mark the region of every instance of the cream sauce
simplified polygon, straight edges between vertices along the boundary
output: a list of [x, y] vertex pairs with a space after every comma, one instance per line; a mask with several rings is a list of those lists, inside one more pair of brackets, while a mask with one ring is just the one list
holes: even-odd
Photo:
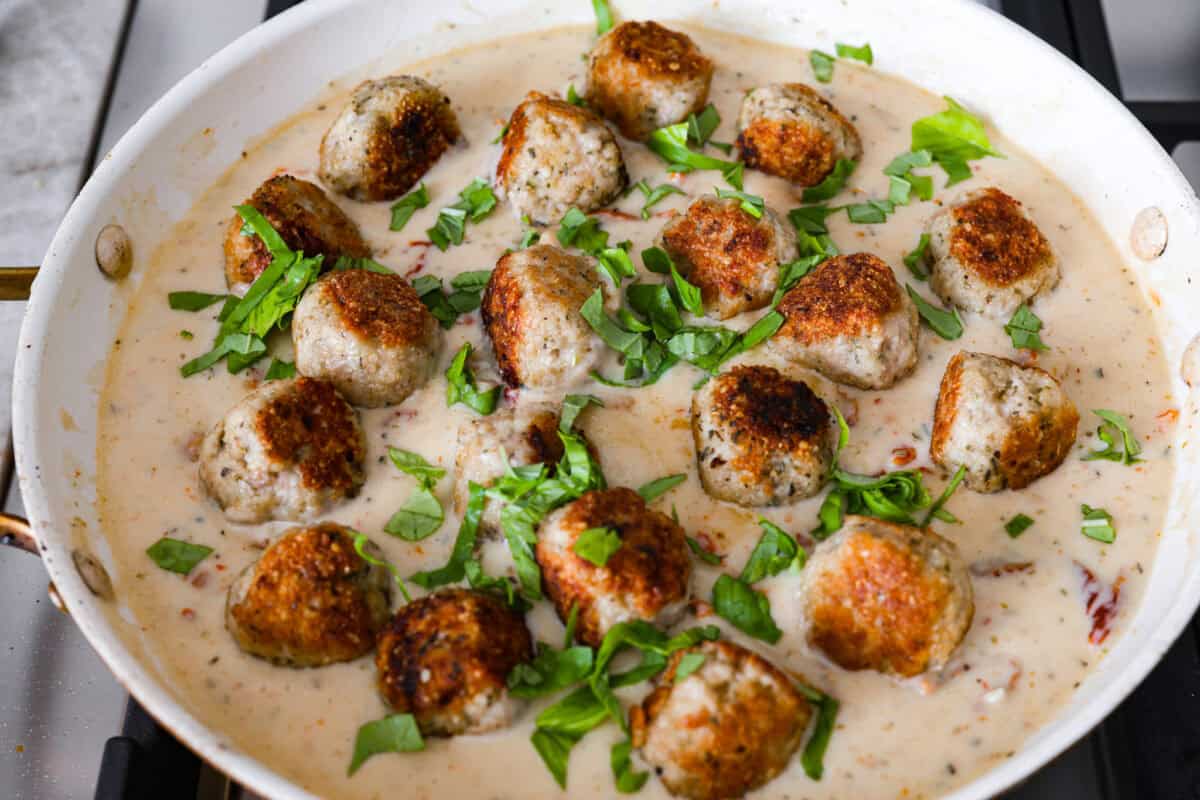
[[[960, 490], [948, 506], [965, 523], [935, 528], [957, 543], [967, 562], [1031, 562], [1029, 571], [975, 579], [975, 622], [945, 675], [901, 683], [877, 674], [844, 672], [809, 652], [796, 631], [796, 578], [783, 576], [762, 583], [784, 636], [776, 647], [729, 633], [842, 700], [842, 709], [819, 784], [806, 778], [798, 762], [759, 793], [764, 797], [926, 797], [946, 792], [1006, 759], [1059, 710], [1126, 625], [1142, 594], [1161, 528], [1171, 476], [1169, 424], [1156, 419], [1171, 403], [1166, 365], [1149, 308], [1133, 275], [1081, 202], [1050, 173], [993, 130], [993, 144], [1008, 157], [973, 162], [976, 177], [947, 191], [938, 172], [936, 201], [899, 208], [884, 225], [851, 225], [841, 213], [830, 218], [831, 234], [843, 251], [868, 250], [890, 262], [901, 280], [911, 280], [901, 260], [938, 204], [976, 187], [995, 184], [1024, 202], [1063, 260], [1063, 281], [1037, 308], [1050, 349], [1037, 362], [1059, 376], [1083, 415], [1079, 443], [1062, 468], [1023, 491], [986, 496]], [[200, 490], [188, 444], [256, 384], [254, 373], [231, 377], [222, 369], [184, 380], [177, 368], [211, 343], [216, 308], [192, 315], [168, 310], [165, 294], [176, 289], [223, 291], [221, 241], [231, 208], [276, 170], [315, 180], [318, 141], [355, 82], [348, 79], [249, 149], [174, 228], [153, 256], [109, 362], [98, 449], [101, 520], [113, 550], [115, 589], [142, 630], [144, 647], [164, 681], [202, 722], [227, 734], [232, 743], [318, 795], [360, 798], [393, 796], [400, 785], [406, 798], [561, 795], [528, 741], [536, 708], [527, 709], [512, 729], [490, 735], [431, 741], [424, 753], [376, 756], [350, 779], [345, 773], [357, 727], [388, 712], [375, 692], [373, 659], [312, 670], [281, 669], [241, 653], [223, 627], [224, 594], [234, 577], [285, 524], [242, 526], [228, 523]], [[469, 145], [448, 153], [425, 178], [434, 200], [398, 233], [388, 231], [388, 205], [335, 200], [358, 222], [380, 261], [404, 273], [449, 275], [487, 267], [521, 239], [521, 226], [506, 206], [468, 230], [466, 244], [443, 253], [415, 242], [471, 178], [488, 174], [497, 152], [489, 143], [527, 90], [560, 91], [582, 83], [590, 30], [570, 27], [463, 51], [409, 66], [398, 55], [379, 69], [415, 73], [440, 85], [451, 96]], [[700, 373], [682, 364], [654, 388], [630, 391], [584, 385], [608, 403], [581, 418], [612, 485], [633, 485], [681, 471], [689, 480], [658, 503], [676, 507], [689, 534], [708, 536], [736, 574], [759, 535], [757, 512], [711, 501], [698, 486], [688, 423], [689, 389]], [[437, 376], [401, 406], [361, 413], [369, 439], [368, 481], [362, 495], [328, 517], [369, 533], [403, 573], [444, 563], [458, 525], [452, 514], [438, 533], [418, 545], [391, 538], [381, 528], [414, 485], [385, 462], [386, 445], [402, 447], [452, 469], [456, 426], [473, 411], [445, 407], [444, 368], [462, 340], [489, 354], [476, 313], [449, 332]], [[856, 422], [843, 464], [865, 472], [893, 468], [892, 449], [914, 447], [917, 467], [931, 467], [927, 451], [934, 401], [944, 364], [960, 348], [1014, 356], [1001, 323], [965, 314], [966, 335], [949, 343], [922, 329], [917, 372], [886, 394], [839, 389], [818, 381]], [[883, 165], [908, 147], [910, 122], [944, 107], [941, 99], [905, 81], [841, 60], [825, 92], [859, 127], [866, 154], [851, 182], [864, 198], [887, 196]], [[730, 141], [742, 93], [770, 81], [812, 81], [805, 53], [695, 29], [696, 41], [718, 65], [711, 95], [724, 120], [714, 139]], [[1145, 447], [1145, 462], [1134, 467], [1079, 459], [1094, 442], [1092, 408], [1113, 408], [1128, 414]], [[570, 796], [612, 796], [608, 752], [619, 732], [609, 724], [586, 737], [570, 758]], [[1113, 635], [1101, 646], [1091, 645], [1078, 561], [1105, 583], [1124, 577]], [[187, 579], [156, 568], [143, 551], [164, 534], [210, 545], [216, 552]], [[782, 213], [800, 204], [797, 191], [779, 180], [747, 171], [745, 188]], [[1105, 546], [1080, 534], [1080, 502], [1109, 509], [1119, 530], [1115, 544]], [[650, 245], [664, 218], [660, 213], [647, 222], [600, 217], [615, 242], [631, 238], [637, 250]], [[631, 179], [666, 180], [663, 164], [640, 145], [621, 140]], [[819, 498], [762, 514], [797, 534], [813, 527]], [[670, 197], [654, 211], [677, 209], [721, 182], [718, 173], [700, 172], [677, 179], [690, 198]], [[558, 642], [562, 628], [544, 603], [529, 616], [537, 638]], [[719, 570], [698, 564], [694, 596], [705, 600]], [[1020, 511], [1037, 523], [1014, 541], [1002, 525]], [[500, 545], [485, 554], [490, 573], [504, 569], [508, 557]], [[637, 215], [643, 198], [635, 191], [615, 206]], [[286, 335], [270, 343], [278, 356], [290, 357]], [[666, 792], [653, 778], [641, 794], [661, 798]], [[449, 516], [451, 480], [437, 486]], [[645, 688], [633, 687], [622, 694], [631, 703]], [[730, 323], [744, 328], [757, 314]], [[496, 379], [484, 363], [480, 378]]]

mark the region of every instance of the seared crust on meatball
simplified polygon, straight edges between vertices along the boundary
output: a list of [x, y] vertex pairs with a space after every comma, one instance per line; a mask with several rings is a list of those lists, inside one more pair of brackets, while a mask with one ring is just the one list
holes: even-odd
[[533, 657], [533, 641], [522, 617], [492, 594], [452, 587], [418, 599], [401, 608], [379, 636], [376, 663], [379, 689], [383, 698], [395, 711], [412, 714], [424, 735], [447, 736], [488, 732], [509, 726], [518, 708], [518, 701], [508, 693], [506, 680], [513, 668]]
[[[285, 174], [272, 177], [259, 186], [245, 204], [252, 206], [272, 225], [290, 249], [303, 252], [307, 256], [324, 255], [329, 262], [340, 256], [367, 257], [371, 252], [355, 223], [314, 184]], [[242, 235], [244, 220], [235, 213], [227, 228], [224, 246], [226, 280], [230, 288], [245, 287], [270, 265], [272, 257], [266, 246], [257, 235]]]
[[527, 215], [538, 224], [556, 223], [573, 205], [586, 212], [602, 207], [617, 197], [627, 184], [628, 177], [619, 146], [614, 136], [599, 118], [590, 111], [537, 92], [531, 92], [513, 112], [503, 138], [503, 148], [496, 171], [496, 185], [518, 215]]
[[703, 196], [692, 203], [684, 214], [673, 217], [661, 231], [660, 242], [690, 281], [700, 289], [705, 309], [713, 318], [724, 319], [768, 305], [778, 285], [780, 264], [794, 260], [797, 256], [795, 232], [769, 208], [764, 208], [762, 217], [757, 219], [744, 211], [736, 198], [719, 199], [714, 196]]
[[987, 493], [1022, 488], [1056, 469], [1063, 462], [1075, 441], [1079, 416], [1076, 408], [1056, 379], [1043, 370], [991, 355], [961, 351], [950, 360], [942, 379], [936, 406], [930, 453], [934, 461], [950, 471], [966, 466], [965, 485], [973, 490]]
[[550, 245], [539, 245], [505, 254], [497, 263], [482, 298], [481, 317], [492, 343], [499, 369], [507, 385], [542, 389], [563, 388], [585, 376], [602, 351], [600, 340], [579, 312], [580, 307], [601, 285], [595, 269], [587, 259]]
[[270, 520], [299, 520], [309, 518], [356, 494], [364, 481], [365, 439], [356, 413], [329, 382], [302, 377], [265, 383], [238, 403], [208, 433], [201, 444], [199, 476], [203, 486], [233, 522], [252, 523]]
[[890, 267], [880, 259], [867, 253], [856, 253], [827, 259], [784, 295], [777, 309], [787, 320], [768, 342], [769, 349], [783, 359], [818, 371], [832, 380], [864, 389], [885, 389], [911, 373], [916, 363], [919, 319], [915, 305], [900, 287]]
[[1050, 244], [1017, 200], [996, 188], [988, 187], [968, 194], [959, 202], [941, 211], [932, 218], [927, 227], [930, 238], [928, 257], [931, 262], [930, 286], [943, 300], [960, 308], [1005, 320], [1020, 306], [1050, 291], [1059, 282], [1060, 268]]
[[827, 405], [803, 381], [789, 379], [770, 366], [744, 365], [732, 368], [709, 381], [693, 398], [691, 420], [700, 478], [705, 490], [713, 497], [746, 506], [788, 504], [813, 495], [824, 485], [831, 467], [836, 436]]
[[[266, 549], [255, 562], [247, 567], [230, 588], [226, 606], [225, 625], [243, 651], [279, 664], [296, 667], [312, 667], [356, 659], [374, 649], [377, 634], [389, 617], [390, 580], [386, 569], [366, 562], [354, 549], [352, 532], [338, 524], [326, 523], [291, 529]], [[379, 559], [379, 551], [369, 543], [366, 550]]]
[[969, 629], [974, 610], [971, 580], [954, 544], [927, 530], [849, 514], [835, 536], [817, 545], [801, 575], [801, 594], [808, 642], [845, 670], [869, 669], [908, 677], [944, 666]]
[[428, 380], [434, 370], [441, 341], [440, 326], [408, 282], [399, 276], [362, 270], [344, 270], [327, 274], [304, 294], [295, 311], [291, 325], [297, 370], [303, 375], [328, 380], [353, 404], [371, 407], [400, 403]]
[[[630, 708], [631, 741], [672, 794], [692, 800], [726, 800], [740, 797], [765, 784], [785, 770], [800, 745], [813, 714], [813, 707], [784, 672], [754, 652], [728, 641], [714, 641], [676, 652], [655, 681], [656, 686], [641, 704]], [[677, 682], [675, 673], [684, 656], [700, 653], [705, 659], [695, 671]]]
[[[553, 405], [527, 402], [514, 407], [503, 408], [486, 417], [474, 416], [466, 420], [458, 430], [453, 498], [456, 512], [461, 515], [465, 513], [469, 499], [469, 484], [473, 482], [486, 488], [505, 474], [506, 463], [516, 467], [539, 463], [554, 465], [562, 458], [564, 447], [558, 435], [559, 413]], [[502, 503], [486, 498], [477, 533], [484, 538], [493, 538], [499, 534]]]
[[827, 100], [812, 88], [800, 83], [788, 83], [756, 88], [744, 97], [738, 120], [738, 147], [746, 166], [787, 179], [802, 186], [811, 186], [821, 182], [833, 169], [839, 159], [858, 160], [862, 154], [861, 140], [854, 126]]
[[588, 84], [586, 98], [590, 107], [616, 124], [623, 135], [634, 140], [644, 140], [656, 129], [686, 120], [689, 114], [701, 111], [706, 103], [714, 66], [686, 34], [671, 30], [653, 21], [628, 21], [620, 24], [600, 38], [590, 54]]
[[[669, 517], [648, 507], [635, 490], [623, 487], [604, 490], [592, 490], [546, 517], [539, 527], [536, 557], [542, 570], [544, 586], [561, 620], [567, 621], [573, 606], [578, 608], [577, 638], [590, 645], [599, 646], [606, 632], [621, 621], [642, 620], [666, 626], [678, 620], [685, 611], [690, 589], [691, 561], [683, 529]], [[589, 528], [610, 528], [618, 533], [622, 543], [602, 567], [584, 559], [573, 550], [579, 535]]]
[[351, 100], [325, 133], [320, 146], [320, 178], [334, 191], [362, 201], [389, 200], [407, 192], [460, 137], [460, 129], [449, 98], [435, 86], [415, 76], [395, 75], [361, 83], [355, 90]]

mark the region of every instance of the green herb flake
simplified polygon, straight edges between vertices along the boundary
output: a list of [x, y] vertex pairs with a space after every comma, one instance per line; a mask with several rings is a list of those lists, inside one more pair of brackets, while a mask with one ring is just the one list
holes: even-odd
[[684, 680], [702, 666], [707, 657], [701, 652], [691, 652], [683, 655], [677, 664], [674, 675], [673, 682], [678, 683]]
[[713, 188], [718, 199], [736, 199], [740, 201], [740, 209], [755, 219], [761, 219], [764, 213], [765, 203], [762, 197], [735, 190], [728, 190], [718, 187]]
[[863, 203], [856, 203], [845, 206], [849, 220], [856, 224], [880, 224], [886, 222], [887, 216], [894, 212], [894, 204], [889, 200], [870, 200]]
[[826, 201], [832, 198], [842, 191], [848, 179], [856, 169], [857, 161], [845, 159], [838, 159], [831, 173], [815, 186], [804, 188], [802, 196], [802, 203], [818, 203]]
[[191, 331], [186, 329], [181, 329], [179, 333], [180, 338], [189, 341], [193, 339], [194, 335]]
[[169, 292], [168, 297], [169, 307], [173, 310], [179, 310], [193, 312], [205, 309], [219, 302], [226, 300], [230, 296], [225, 294], [214, 294], [192, 291]]
[[496, 409], [501, 387], [497, 386], [481, 391], [477, 386], [468, 362], [472, 349], [471, 343], [464, 343], [446, 371], [447, 385], [447, 407], [452, 406], [457, 403], [462, 403], [478, 413], [485, 416], [490, 414]]
[[955, 340], [963, 335], [963, 327], [961, 321], [953, 308], [948, 310], [937, 307], [926, 300], [909, 285], [905, 288], [917, 307], [920, 317], [937, 335], [946, 340]]
[[635, 277], [637, 273], [628, 251], [621, 247], [607, 248], [601, 251], [596, 255], [599, 266], [608, 276], [615, 286], [619, 287], [624, 279]]
[[602, 36], [614, 27], [614, 18], [608, 0], [592, 0], [593, 9], [596, 20], [596, 28], [597, 36]]
[[354, 532], [353, 545], [356, 552], [366, 563], [385, 569], [389, 572], [406, 602], [411, 602], [412, 599], [398, 570], [389, 562], [384, 559], [376, 557], [367, 549], [370, 542], [366, 535], [358, 532]]
[[713, 104], [709, 102], [699, 114], [692, 113], [687, 117], [688, 135], [688, 141], [700, 148], [705, 145], [719, 126], [721, 119], [719, 113]]
[[426, 234], [438, 249], [444, 251], [452, 245], [461, 245], [464, 239], [467, 222], [477, 223], [490, 214], [499, 202], [486, 178], [476, 178], [459, 193], [459, 199], [455, 203], [440, 210], [434, 227], [427, 229]]
[[916, 279], [924, 281], [928, 279], [929, 273], [925, 265], [929, 246], [931, 240], [929, 234], [923, 232], [920, 237], [916, 248], [903, 256], [903, 262]]
[[740, 580], [749, 585], [791, 569], [797, 571], [803, 567], [807, 559], [807, 553], [788, 533], [765, 518], [759, 518], [758, 523], [763, 531], [740, 575]]
[[435, 570], [418, 572], [411, 576], [410, 580], [423, 588], [429, 590], [460, 581], [465, 577], [465, 565], [471, 558], [475, 548], [479, 523], [482, 516], [486, 495], [483, 487], [473, 482], [468, 482], [469, 499], [447, 564]]
[[1081, 504], [1082, 519], [1081, 530], [1084, 535], [1099, 542], [1111, 544], [1115, 541], [1116, 533], [1111, 514], [1102, 508], [1094, 508], [1086, 504]]
[[585, 100], [578, 94], [572, 82], [568, 87], [566, 95], [566, 101], [570, 104], [577, 107], [584, 108], [588, 107]]
[[610, 557], [620, 549], [622, 542], [620, 535], [615, 529], [607, 527], [593, 527], [585, 530], [578, 535], [573, 546], [574, 552], [583, 559], [598, 567], [605, 567]]
[[823, 759], [833, 732], [840, 705], [838, 701], [828, 695], [806, 686], [801, 686], [801, 690], [817, 710], [817, 721], [801, 756], [801, 764], [807, 776], [814, 781], [821, 780], [824, 770]]
[[1027, 349], [1037, 351], [1043, 351], [1049, 349], [1040, 338], [1039, 332], [1043, 326], [1042, 321], [1023, 303], [1014, 313], [1012, 317], [1004, 327], [1005, 332], [1010, 336], [1013, 347], [1017, 349]]
[[422, 182], [417, 189], [410, 192], [399, 199], [390, 206], [391, 216], [389, 231], [401, 231], [414, 214], [416, 210], [424, 208], [429, 204], [430, 198], [427, 188]]
[[646, 503], [650, 503], [670, 490], [684, 482], [687, 478], [686, 474], [676, 474], [652, 480], [637, 489], [638, 493]]
[[928, 527], [933, 519], [937, 518], [947, 522], [956, 523], [960, 521], [943, 508], [966, 477], [966, 466], [959, 466], [953, 475], [951, 480], [940, 495], [929, 508], [921, 526]]
[[294, 363], [273, 358], [264, 376], [264, 381], [270, 381], [288, 379], [295, 377], [297, 373]]
[[569, 394], [564, 397], [560, 414], [559, 430], [565, 433], [570, 433], [579, 414], [590, 405], [604, 407], [603, 400], [591, 394]]
[[868, 65], [873, 65], [873, 52], [870, 44], [866, 43], [860, 46], [855, 46], [838, 42], [836, 45], [836, 53], [839, 58], [848, 58], [860, 61]]
[[951, 98], [947, 97], [948, 108], [936, 114], [916, 120], [912, 125], [910, 151], [926, 150], [930, 152], [932, 161], [942, 167], [948, 176], [947, 187], [972, 176], [967, 162], [989, 156], [1004, 157], [992, 148], [982, 121], [973, 115]]
[[[1081, 460], [1107, 460], [1132, 465], [1140, 462], [1141, 447], [1127, 418], [1118, 412], [1104, 409], [1093, 409], [1092, 413], [1101, 418], [1102, 422], [1097, 431], [1097, 436], [1105, 446], [1103, 450], [1089, 452]], [[1116, 444], [1117, 435], [1121, 436], [1121, 445]]]
[[835, 57], [823, 51], [817, 50], [811, 50], [809, 58], [811, 67], [816, 80], [823, 83], [828, 83], [832, 81]]
[[644, 195], [645, 201], [640, 213], [643, 220], [649, 219], [651, 214], [650, 209], [671, 194], [686, 195], [681, 189], [670, 183], [664, 183], [652, 189], [645, 180], [641, 180], [633, 186]]
[[420, 541], [435, 533], [441, 526], [444, 520], [444, 512], [439, 500], [427, 486], [422, 485], [413, 492], [401, 507], [389, 519], [384, 528], [386, 533], [411, 542]]
[[601, 229], [599, 221], [595, 217], [590, 217], [576, 207], [571, 207], [564, 215], [560, 221], [560, 226], [556, 235], [560, 244], [565, 247], [575, 247], [587, 253], [595, 255], [607, 248], [608, 233]]
[[147, 549], [146, 553], [160, 568], [186, 576], [202, 561], [213, 552], [212, 548], [203, 545], [199, 545], [164, 536]]
[[688, 122], [682, 122], [658, 129], [651, 134], [646, 143], [649, 148], [668, 164], [668, 170], [675, 172], [686, 172], [696, 170], [713, 170], [721, 172], [725, 180], [736, 189], [742, 190], [744, 167], [740, 162], [732, 162], [719, 159], [692, 150], [688, 145]]
[[628, 353], [643, 345], [642, 334], [624, 330], [604, 310], [603, 290], [597, 288], [580, 309], [580, 313], [583, 318], [609, 347], [621, 353]]
[[775, 623], [770, 612], [769, 602], [766, 596], [756, 591], [746, 581], [724, 574], [718, 578], [713, 587], [711, 600], [714, 611], [744, 633], [772, 644], [776, 643], [782, 636], [782, 632]]
[[1018, 513], [1015, 517], [1005, 523], [1004, 528], [1009, 537], [1013, 539], [1017, 538], [1036, 522], [1034, 519], [1022, 513]]
[[410, 714], [396, 714], [382, 719], [364, 724], [357, 731], [352, 756], [347, 775], [353, 775], [365, 761], [375, 755], [385, 753], [417, 752], [423, 750], [425, 745], [414, 717]]
[[649, 778], [649, 772], [638, 772], [633, 769], [631, 756], [632, 750], [632, 743], [628, 738], [614, 744], [611, 749], [610, 763], [616, 787], [620, 793], [630, 794], [639, 792]]
[[687, 536], [686, 541], [689, 548], [696, 557], [706, 564], [717, 566], [721, 565], [724, 557], [708, 550], [697, 540], [691, 536]]

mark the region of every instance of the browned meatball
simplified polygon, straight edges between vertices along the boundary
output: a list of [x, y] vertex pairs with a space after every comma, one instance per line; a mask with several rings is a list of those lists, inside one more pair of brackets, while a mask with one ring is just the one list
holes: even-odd
[[442, 736], [487, 732], [509, 726], [517, 708], [517, 700], [508, 694], [506, 678], [515, 666], [533, 657], [533, 641], [522, 617], [491, 594], [452, 587], [415, 600], [401, 608], [379, 637], [376, 659], [379, 689], [385, 701], [398, 712], [412, 713], [422, 734]]
[[[669, 517], [648, 507], [636, 492], [625, 487], [590, 492], [546, 517], [539, 527], [536, 557], [542, 569], [546, 591], [562, 620], [567, 621], [572, 607], [578, 607], [578, 639], [596, 647], [614, 624], [637, 619], [664, 625], [675, 623], [685, 611], [690, 589], [691, 561], [683, 529]], [[592, 528], [608, 528], [616, 532], [621, 542], [602, 567], [582, 557], [573, 549], [581, 533]]]
[[930, 669], [942, 668], [969, 628], [974, 610], [970, 577], [953, 544], [930, 531], [871, 518], [848, 515], [840, 531], [816, 547], [802, 573], [801, 599], [804, 608], [808, 642], [846, 670], [870, 669], [909, 677]]
[[[692, 800], [727, 800], [740, 797], [770, 781], [786, 768], [802, 742], [814, 709], [785, 673], [760, 656], [729, 641], [708, 642], [674, 654], [665, 670], [656, 678], [656, 687], [641, 704], [630, 709], [632, 742], [672, 794]], [[689, 654], [703, 654], [704, 660], [695, 671], [677, 682], [676, 670], [681, 660]]]
[[[314, 184], [288, 175], [277, 175], [261, 184], [246, 202], [260, 212], [292, 250], [303, 251], [306, 256], [324, 255], [328, 261], [340, 256], [365, 257], [372, 254], [356, 224]], [[243, 219], [235, 213], [227, 228], [224, 246], [226, 280], [230, 288], [246, 287], [271, 263], [272, 258], [266, 246], [257, 235], [242, 235]]]
[[312, 667], [355, 659], [373, 650], [378, 632], [388, 620], [390, 580], [386, 570], [368, 563], [354, 551], [352, 532], [340, 525], [325, 523], [311, 527], [292, 528], [266, 549], [255, 562], [247, 567], [230, 588], [226, 608], [225, 625], [243, 651], [285, 666]]
[[822, 181], [834, 168], [838, 159], [857, 160], [862, 154], [861, 140], [854, 126], [827, 100], [812, 88], [797, 82], [756, 88], [744, 97], [738, 121], [738, 144], [742, 159], [748, 167], [787, 179], [802, 186], [812, 186]]
[[768, 208], [764, 208], [762, 217], [756, 219], [741, 208], [741, 201], [735, 198], [719, 199], [713, 196], [703, 196], [691, 204], [684, 214], [675, 216], [662, 229], [660, 240], [663, 247], [679, 265], [690, 281], [699, 288], [706, 313], [718, 319], [726, 319], [744, 312], [761, 308], [769, 304], [778, 284], [780, 265], [797, 258], [796, 239], [793, 229]]
[[615, 123], [623, 135], [634, 140], [644, 140], [656, 129], [686, 120], [689, 114], [701, 111], [705, 105], [713, 72], [713, 64], [686, 34], [671, 30], [653, 21], [628, 21], [620, 24], [599, 39], [590, 56], [587, 101], [592, 108]]

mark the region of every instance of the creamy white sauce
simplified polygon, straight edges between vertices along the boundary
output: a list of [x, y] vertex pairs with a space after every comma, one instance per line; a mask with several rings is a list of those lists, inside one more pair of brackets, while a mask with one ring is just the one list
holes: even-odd
[[[1134, 276], [1075, 195], [995, 130], [992, 142], [1008, 158], [973, 162], [976, 177], [947, 191], [938, 172], [936, 201], [899, 208], [883, 226], [851, 225], [842, 213], [830, 218], [831, 234], [844, 252], [867, 250], [889, 261], [901, 280], [911, 280], [901, 260], [938, 204], [979, 186], [996, 185], [1023, 201], [1062, 259], [1063, 281], [1037, 308], [1050, 349], [1036, 363], [1058, 375], [1083, 416], [1079, 443], [1062, 468], [1023, 491], [986, 496], [960, 490], [948, 506], [964, 523], [934, 527], [957, 544], [967, 562], [1032, 562], [1031, 571], [975, 579], [975, 622], [946, 674], [900, 683], [875, 673], [846, 673], [811, 653], [796, 632], [796, 581], [785, 575], [762, 583], [784, 636], [776, 647], [728, 633], [840, 699], [842, 709], [819, 784], [806, 778], [798, 762], [758, 794], [810, 798], [932, 796], [956, 787], [1010, 756], [1030, 734], [1053, 717], [1123, 629], [1141, 597], [1161, 528], [1170, 478], [1170, 420], [1155, 420], [1171, 403], [1166, 366], [1151, 315]], [[375, 692], [373, 659], [312, 670], [278, 668], [240, 652], [222, 626], [225, 592], [235, 576], [286, 524], [230, 525], [200, 489], [187, 445], [256, 384], [254, 374], [229, 376], [223, 368], [184, 380], [178, 365], [209, 348], [216, 309], [191, 315], [167, 309], [168, 290], [223, 291], [221, 241], [231, 208], [276, 170], [315, 180], [319, 139], [344, 101], [349, 84], [344, 83], [250, 149], [171, 231], [152, 258], [109, 363], [98, 450], [101, 521], [113, 551], [115, 589], [141, 627], [143, 647], [164, 680], [193, 714], [280, 773], [318, 794], [345, 797], [541, 797], [561, 794], [529, 743], [536, 705], [507, 732], [430, 742], [424, 753], [375, 756], [352, 779], [345, 776], [356, 728], [389, 712]], [[591, 30], [571, 27], [466, 50], [403, 69], [438, 83], [451, 97], [469, 145], [448, 153], [425, 178], [434, 200], [399, 233], [388, 231], [388, 206], [333, 198], [358, 222], [380, 261], [400, 271], [446, 276], [492, 266], [502, 251], [521, 240], [521, 227], [507, 206], [468, 229], [466, 244], [443, 253], [413, 243], [473, 177], [489, 174], [497, 149], [488, 144], [526, 91], [581, 87]], [[610, 485], [634, 486], [675, 471], [690, 479], [658, 503], [676, 507], [688, 533], [708, 536], [736, 574], [758, 537], [757, 512], [711, 501], [697, 483], [687, 410], [696, 370], [681, 364], [654, 388], [632, 391], [580, 386], [606, 399], [608, 408], [584, 412], [582, 425], [599, 450]], [[384, 461], [386, 445], [402, 447], [452, 469], [456, 427], [473, 411], [445, 407], [444, 367], [463, 340], [490, 354], [475, 313], [449, 331], [437, 377], [400, 407], [361, 412], [369, 441], [368, 482], [360, 497], [328, 515], [369, 534], [403, 573], [444, 564], [458, 524], [452, 515], [434, 537], [414, 545], [384, 535], [382, 525], [414, 486]], [[1015, 356], [1001, 323], [965, 314], [966, 334], [949, 343], [922, 329], [917, 372], [886, 393], [862, 392], [815, 382], [857, 422], [843, 464], [862, 472], [890, 469], [893, 448], [915, 447], [915, 467], [927, 467], [932, 411], [943, 367], [958, 348]], [[886, 197], [885, 163], [908, 148], [910, 122], [945, 107], [941, 98], [868, 68], [839, 60], [831, 85], [817, 85], [858, 126], [866, 153], [851, 182], [866, 197]], [[746, 89], [772, 81], [812, 81], [805, 53], [694, 29], [692, 35], [718, 66], [711, 97], [724, 119], [715, 139], [730, 141], [740, 100]], [[1126, 412], [1143, 442], [1146, 461], [1134, 467], [1079, 460], [1094, 441], [1092, 407]], [[608, 749], [620, 734], [610, 724], [588, 735], [570, 756], [570, 796], [612, 796]], [[1124, 577], [1114, 631], [1102, 647], [1090, 645], [1078, 561], [1105, 583]], [[156, 568], [143, 551], [164, 534], [212, 546], [216, 551], [187, 580]], [[747, 171], [745, 188], [782, 213], [800, 204], [798, 192], [782, 181]], [[1115, 544], [1105, 546], [1080, 534], [1080, 502], [1109, 509], [1119, 530]], [[631, 238], [636, 251], [650, 245], [665, 218], [627, 221], [601, 216], [613, 242]], [[664, 181], [663, 164], [640, 145], [621, 140], [632, 180]], [[793, 532], [813, 527], [819, 499], [761, 513]], [[654, 211], [678, 209], [722, 182], [718, 173], [700, 172], [678, 179], [689, 197], [670, 197]], [[544, 603], [529, 616], [536, 637], [558, 642], [562, 628]], [[1016, 541], [1006, 536], [1002, 524], [1019, 512], [1037, 522]], [[694, 596], [705, 600], [719, 570], [698, 564]], [[488, 546], [486, 565], [492, 573], [506, 568], [504, 546]], [[615, 207], [637, 214], [643, 198], [635, 191]], [[270, 343], [277, 355], [290, 358], [286, 334]], [[653, 778], [641, 793], [648, 798], [667, 794]], [[437, 487], [449, 515], [451, 479]], [[637, 700], [645, 686], [622, 690], [626, 703]], [[936, 493], [945, 481], [935, 474], [929, 482]], [[730, 321], [743, 328], [757, 316]]]

